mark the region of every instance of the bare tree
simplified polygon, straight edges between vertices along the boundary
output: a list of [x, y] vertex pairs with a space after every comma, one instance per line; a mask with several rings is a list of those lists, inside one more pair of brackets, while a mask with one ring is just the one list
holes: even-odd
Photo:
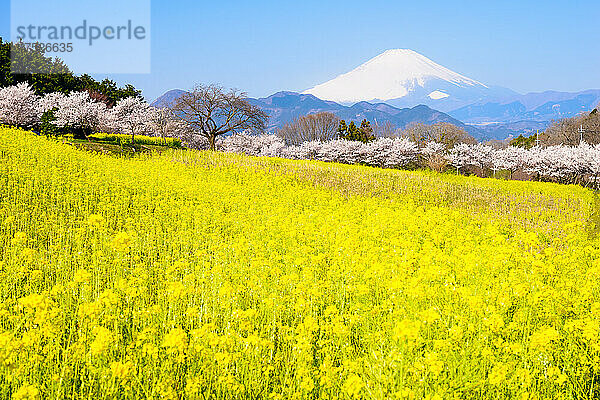
[[337, 131], [340, 119], [334, 114], [330, 112], [318, 112], [320, 113], [311, 114], [298, 118], [287, 124], [277, 131], [277, 135], [283, 139], [289, 145], [299, 145], [304, 142], [311, 141], [327, 141], [337, 138]]
[[600, 144], [600, 113], [595, 109], [590, 113], [584, 113], [575, 117], [562, 119], [555, 121], [549, 126], [541, 137], [541, 139], [544, 145], [560, 145], [577, 146], [582, 139], [589, 144]]
[[580, 140], [578, 130], [579, 126], [578, 123], [580, 118], [574, 117], [576, 118], [566, 118], [553, 121], [552, 123], [541, 136], [540, 138], [544, 145], [560, 145], [560, 144], [573, 146], [578, 144]]
[[248, 130], [259, 132], [265, 131], [268, 118], [266, 113], [246, 100], [246, 94], [233, 89], [226, 91], [218, 85], [197, 85], [194, 89], [181, 95], [171, 106], [174, 115], [187, 125], [194, 134], [202, 136], [208, 140], [210, 150], [215, 150], [216, 137], [223, 135]]
[[159, 136], [166, 144], [166, 138], [172, 137], [173, 138], [179, 138], [183, 140], [188, 140], [190, 135], [189, 129], [186, 124], [174, 117], [172, 111], [168, 108], [153, 108], [150, 114], [149, 119], [150, 128], [155, 136]]
[[399, 136], [398, 131], [394, 124], [389, 121], [385, 121], [384, 123], [378, 123], [376, 120], [373, 126], [373, 131], [376, 138], [395, 138]]
[[408, 138], [422, 147], [430, 142], [434, 142], [444, 144], [447, 148], [451, 148], [460, 143], [472, 144], [477, 143], [475, 139], [467, 133], [464, 129], [449, 123], [442, 122], [431, 125], [420, 123], [415, 123], [410, 125], [402, 132], [402, 136]]

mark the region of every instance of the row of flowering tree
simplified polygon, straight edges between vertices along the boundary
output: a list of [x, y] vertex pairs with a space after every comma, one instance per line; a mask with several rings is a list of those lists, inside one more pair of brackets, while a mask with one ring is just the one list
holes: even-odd
[[520, 171], [535, 179], [577, 184], [598, 187], [600, 172], [600, 145], [589, 145], [584, 142], [577, 146], [564, 146], [536, 147], [529, 149], [511, 146], [499, 149], [480, 143], [473, 144], [459, 143], [450, 148], [440, 143], [430, 142], [420, 146], [407, 138], [380, 138], [368, 143], [344, 140], [310, 141], [297, 145], [287, 145], [283, 139], [275, 135], [263, 135], [237, 134], [218, 141], [217, 148], [223, 151], [257, 156], [278, 157], [292, 159], [306, 159], [349, 164], [359, 164], [387, 168], [412, 168], [427, 167], [440, 171], [451, 167], [458, 173], [469, 171], [478, 171], [482, 174], [496, 174], [501, 171], [505, 171], [504, 177], [512, 178], [515, 172]]
[[[190, 148], [215, 148], [224, 151], [253, 155], [368, 165], [385, 168], [411, 168], [426, 167], [439, 171], [453, 167], [457, 173], [476, 172], [482, 175], [502, 173], [511, 178], [519, 170], [534, 179], [598, 186], [600, 171], [600, 145], [591, 146], [583, 142], [577, 146], [560, 145], [527, 149], [511, 146], [500, 150], [481, 143], [439, 143], [435, 141], [416, 141], [410, 138], [380, 138], [366, 143], [344, 139], [323, 139], [291, 144], [279, 135], [253, 135], [246, 133], [235, 134], [237, 129], [263, 127], [266, 115], [246, 104], [238, 93], [219, 95], [219, 88], [212, 86], [198, 88], [171, 109], [156, 109], [137, 97], [122, 98], [112, 107], [96, 99], [87, 92], [55, 93], [38, 96], [26, 82], [17, 85], [0, 89], [0, 123], [28, 128], [38, 127], [44, 122], [57, 127], [80, 131], [86, 137], [95, 132], [122, 133], [130, 134], [132, 139], [141, 134], [165, 137], [180, 137]], [[219, 120], [216, 110], [220, 108], [236, 109]]]
[[28, 83], [22, 83], [0, 89], [0, 123], [36, 130], [42, 133], [57, 133], [56, 127], [86, 138], [97, 132], [130, 134], [133, 143], [136, 135], [150, 135], [163, 137], [177, 137], [192, 147], [198, 147], [206, 139], [210, 148], [214, 150], [217, 137], [236, 133], [248, 129], [261, 132], [265, 130], [268, 115], [245, 99], [245, 93], [233, 90], [227, 91], [216, 85], [198, 85], [190, 91], [185, 93], [165, 108], [155, 108], [136, 96], [122, 98], [114, 104], [105, 101], [95, 93], [84, 91], [66, 94], [55, 92], [39, 96]]
[[40, 128], [44, 123], [60, 128], [67, 128], [80, 134], [84, 137], [96, 132], [123, 133], [131, 135], [133, 143], [136, 135], [151, 135], [165, 137], [183, 137], [187, 131], [182, 123], [172, 116], [170, 110], [153, 108], [142, 99], [135, 97], [129, 97], [119, 100], [113, 107], [109, 107], [106, 103], [95, 98], [86, 91], [65, 94], [57, 92], [38, 96], [27, 82], [0, 89], [0, 123], [31, 129]]

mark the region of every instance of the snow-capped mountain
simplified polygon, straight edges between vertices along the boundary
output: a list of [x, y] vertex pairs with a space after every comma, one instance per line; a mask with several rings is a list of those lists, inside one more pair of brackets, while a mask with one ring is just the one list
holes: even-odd
[[406, 49], [389, 50], [370, 60], [353, 70], [303, 92], [322, 99], [347, 104], [363, 101], [387, 103], [397, 107], [411, 107], [421, 104], [443, 111], [450, 111], [479, 101], [503, 99], [517, 94], [509, 89], [492, 87], [457, 73], [436, 63], [419, 53]]

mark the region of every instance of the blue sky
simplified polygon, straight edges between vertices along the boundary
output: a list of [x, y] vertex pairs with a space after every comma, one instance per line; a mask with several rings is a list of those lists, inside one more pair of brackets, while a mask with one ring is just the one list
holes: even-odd
[[[151, 16], [151, 74], [109, 75], [120, 83], [129, 82], [142, 89], [147, 99], [151, 100], [170, 88], [189, 88], [196, 82], [220, 84], [241, 89], [253, 96], [265, 96], [280, 90], [300, 91], [321, 83], [349, 70], [388, 49], [408, 47], [455, 71], [487, 84], [503, 86], [522, 92], [550, 90], [575, 91], [600, 87], [600, 31], [597, 27], [597, 1], [504, 1], [500, 2], [472, 1], [455, 2], [431, 0], [426, 2], [410, 1], [317, 1], [309, 0], [294, 2], [280, 1], [173, 1], [153, 0]], [[0, 37], [10, 37], [10, 1], [0, 0]]]

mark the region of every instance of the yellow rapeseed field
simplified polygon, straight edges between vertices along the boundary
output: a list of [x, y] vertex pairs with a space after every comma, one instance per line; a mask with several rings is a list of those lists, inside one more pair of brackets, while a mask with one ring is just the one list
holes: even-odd
[[412, 399], [591, 399], [600, 397], [600, 240], [597, 235], [594, 193], [579, 187], [530, 182], [514, 182], [435, 174], [179, 150], [127, 159], [89, 153], [17, 129], [0, 128], [0, 399]]

